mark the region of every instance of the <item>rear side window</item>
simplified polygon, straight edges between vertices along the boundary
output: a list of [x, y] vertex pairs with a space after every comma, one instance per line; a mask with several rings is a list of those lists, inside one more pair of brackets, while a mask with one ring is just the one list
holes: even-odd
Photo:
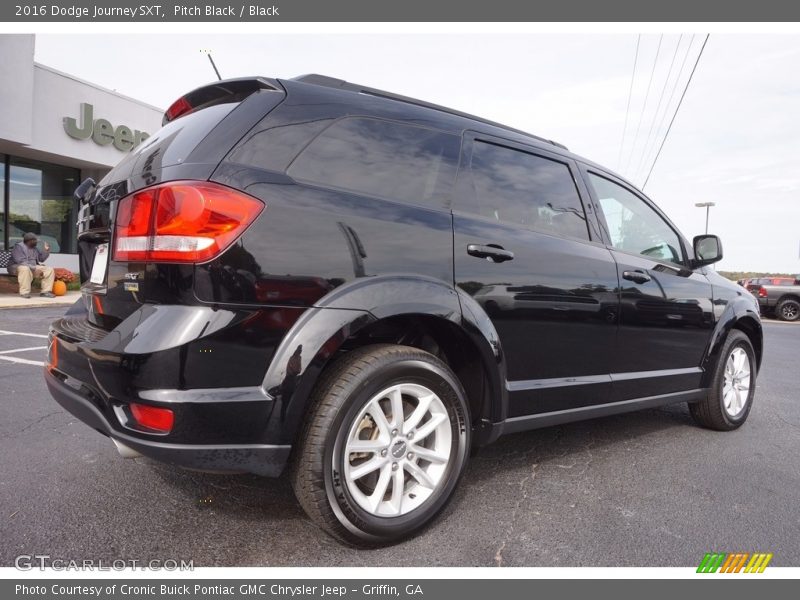
[[471, 175], [475, 194], [473, 199], [466, 198], [464, 205], [459, 198], [459, 208], [493, 220], [521, 225], [547, 232], [585, 240], [589, 239], [585, 213], [571, 172], [567, 164], [537, 155], [477, 140], [474, 145], [471, 160]]
[[151, 156], [153, 169], [179, 164], [184, 161], [191, 152], [239, 103], [233, 102], [217, 105], [194, 112], [168, 123], [127, 154], [103, 179], [102, 183], [111, 183], [127, 179], [135, 172], [141, 170], [141, 165]]
[[447, 204], [455, 176], [457, 160], [460, 149], [460, 137], [421, 127], [370, 118], [345, 118], [334, 123], [317, 137], [298, 155], [286, 172], [296, 180], [324, 187], [339, 189], [363, 195], [439, 208]]

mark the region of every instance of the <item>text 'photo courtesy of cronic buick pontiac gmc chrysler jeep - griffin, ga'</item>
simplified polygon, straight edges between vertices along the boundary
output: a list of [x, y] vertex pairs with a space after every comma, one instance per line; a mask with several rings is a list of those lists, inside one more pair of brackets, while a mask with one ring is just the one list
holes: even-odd
[[731, 431], [744, 423], [751, 409], [763, 347], [758, 305], [752, 294], [707, 267], [723, 256], [719, 238], [702, 234], [689, 243], [652, 201], [624, 179], [553, 142], [499, 124], [425, 102], [313, 74], [288, 80], [254, 77], [215, 82], [182, 96], [165, 112], [163, 128], [132, 151], [96, 185], [88, 180], [80, 186], [79, 250], [83, 299], [52, 325], [45, 377], [52, 395], [68, 411], [113, 441], [123, 456], [142, 455], [186, 468], [278, 476], [287, 471], [300, 504], [316, 523], [344, 543], [372, 546], [396, 542], [420, 530], [448, 503], [473, 451], [505, 434], [684, 401], [700, 426]]

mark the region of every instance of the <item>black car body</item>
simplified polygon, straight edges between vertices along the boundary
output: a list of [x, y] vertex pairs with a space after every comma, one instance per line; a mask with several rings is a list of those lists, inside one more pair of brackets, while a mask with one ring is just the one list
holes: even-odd
[[[211, 84], [182, 97], [165, 115], [165, 127], [133, 151], [84, 198], [79, 234], [83, 299], [52, 327], [47, 382], [55, 400], [92, 427], [113, 439], [122, 450], [197, 469], [280, 475], [301, 435], [322, 376], [343, 356], [372, 344], [396, 344], [428, 351], [443, 361], [464, 389], [470, 445], [481, 446], [506, 433], [682, 401], [694, 403], [708, 395], [725, 341], [737, 330], [749, 340], [757, 365], [762, 357], [762, 337], [757, 305], [750, 293], [706, 268], [694, 248], [647, 197], [625, 180], [547, 140], [423, 102], [317, 75], [292, 80], [240, 79]], [[192, 191], [198, 184], [212, 213], [201, 225], [220, 237], [220, 252], [193, 235]], [[532, 209], [518, 198], [529, 184], [542, 192]], [[112, 255], [105, 269], [94, 264], [99, 247]]]

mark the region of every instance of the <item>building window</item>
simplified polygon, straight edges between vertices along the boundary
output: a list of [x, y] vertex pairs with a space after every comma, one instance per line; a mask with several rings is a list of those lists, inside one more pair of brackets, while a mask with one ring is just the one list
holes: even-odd
[[6, 182], [6, 177], [7, 161], [5, 155], [0, 154], [0, 249], [4, 249], [6, 242], [6, 193], [7, 189]]
[[80, 180], [80, 171], [77, 169], [19, 158], [11, 157], [8, 161], [8, 211], [7, 220], [9, 248], [21, 240], [25, 232], [34, 232], [44, 242], [50, 243], [51, 253], [77, 253], [75, 229], [77, 202], [72, 196]]

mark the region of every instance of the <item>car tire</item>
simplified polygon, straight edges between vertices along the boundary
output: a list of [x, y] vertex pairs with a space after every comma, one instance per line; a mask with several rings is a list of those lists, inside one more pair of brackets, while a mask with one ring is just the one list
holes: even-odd
[[491, 316], [496, 316], [500, 314], [500, 308], [497, 302], [493, 300], [490, 300], [485, 303], [485, 309], [487, 314]]
[[775, 313], [778, 319], [784, 321], [793, 322], [800, 319], [800, 302], [793, 299], [785, 299], [777, 305]]
[[756, 383], [756, 362], [754, 350], [748, 337], [740, 330], [731, 330], [721, 351], [708, 394], [701, 401], [689, 404], [690, 412], [696, 422], [704, 427], [720, 431], [730, 431], [738, 428], [746, 421], [752, 406]]
[[352, 545], [375, 546], [390, 544], [411, 536], [434, 518], [446, 505], [466, 467], [470, 445], [470, 422], [465, 393], [459, 381], [446, 364], [431, 354], [415, 348], [397, 345], [374, 345], [348, 352], [324, 373], [313, 394], [312, 406], [292, 462], [291, 480], [298, 501], [311, 519], [332, 536]]

